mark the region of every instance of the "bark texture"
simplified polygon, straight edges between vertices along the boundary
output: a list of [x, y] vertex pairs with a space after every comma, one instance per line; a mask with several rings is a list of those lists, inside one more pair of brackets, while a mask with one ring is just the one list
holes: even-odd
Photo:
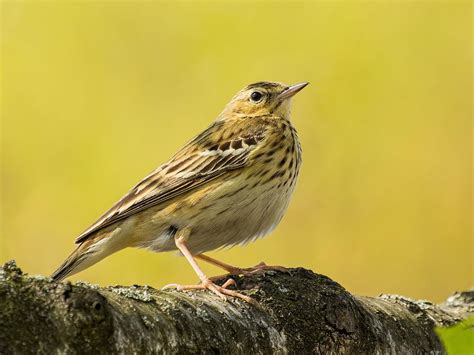
[[436, 326], [449, 326], [474, 314], [474, 291], [456, 293], [443, 304], [435, 305], [428, 301], [415, 301], [401, 296], [383, 295], [375, 298], [352, 295], [341, 286], [327, 277], [301, 268], [291, 269], [289, 273], [269, 271], [249, 277], [234, 276], [238, 289], [259, 301], [259, 308], [237, 300], [224, 302], [207, 291], [179, 292], [174, 290], [160, 291], [147, 286], [115, 287], [102, 288], [84, 283], [54, 282], [50, 279], [24, 275], [14, 262], [9, 262], [0, 269], [0, 354], [55, 353], [127, 353], [153, 353], [182, 354], [192, 353], [255, 354], [362, 354], [430, 354], [443, 353], [443, 347], [434, 330]]

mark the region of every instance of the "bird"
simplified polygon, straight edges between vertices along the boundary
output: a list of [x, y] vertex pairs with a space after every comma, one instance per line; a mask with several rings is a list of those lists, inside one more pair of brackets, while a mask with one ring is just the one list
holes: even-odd
[[290, 120], [292, 97], [310, 83], [304, 82], [292, 86], [277, 82], [260, 81], [246, 86], [235, 95], [211, 124], [186, 144], [172, 157], [153, 171], [137, 184], [94, 223], [75, 239], [77, 246], [72, 253], [52, 275], [53, 280], [60, 281], [89, 267], [110, 255], [127, 247], [143, 248], [156, 252], [177, 251], [185, 257], [200, 279], [200, 283], [195, 285], [172, 284], [167, 286], [183, 291], [195, 289], [209, 290], [224, 300], [236, 297], [253, 304], [253, 298], [228, 288], [235, 283], [231, 277], [220, 287], [203, 272], [196, 260], [207, 262], [219, 267], [232, 274], [250, 274], [272, 267], [262, 263], [250, 268], [238, 268], [203, 254], [212, 250], [246, 244], [269, 234], [279, 223], [286, 211], [295, 187], [302, 161], [302, 151], [297, 132]]

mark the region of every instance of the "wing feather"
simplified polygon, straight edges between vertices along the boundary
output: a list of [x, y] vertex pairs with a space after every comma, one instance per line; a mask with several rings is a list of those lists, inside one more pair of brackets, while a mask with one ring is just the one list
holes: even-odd
[[162, 165], [145, 178], [133, 188], [91, 226], [76, 238], [76, 243], [81, 243], [88, 239], [92, 234], [123, 219], [147, 209], [165, 202], [199, 187], [231, 171], [246, 166], [250, 153], [256, 148], [257, 144], [265, 138], [265, 129], [261, 127], [252, 131], [237, 135], [219, 143], [213, 139], [212, 133], [221, 128], [221, 123], [217, 121], [201, 134], [191, 141], [168, 162]]

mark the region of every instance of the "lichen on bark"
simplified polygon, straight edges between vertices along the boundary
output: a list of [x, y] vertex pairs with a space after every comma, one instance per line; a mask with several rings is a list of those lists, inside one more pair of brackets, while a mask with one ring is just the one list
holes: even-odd
[[288, 273], [271, 271], [247, 277], [232, 276], [238, 289], [256, 299], [261, 306], [256, 307], [239, 300], [223, 301], [207, 291], [180, 292], [175, 290], [162, 291], [146, 286], [118, 286], [102, 288], [84, 283], [58, 283], [44, 277], [33, 277], [23, 274], [14, 262], [8, 262], [0, 270], [0, 353], [71, 353], [153, 353], [180, 354], [184, 353], [263, 354], [297, 354], [310, 353], [333, 354], [374, 353], [443, 353], [442, 345], [434, 330], [436, 326], [454, 324], [474, 313], [474, 292], [465, 292], [450, 297], [446, 303], [438, 306], [427, 301], [416, 301], [400, 296], [361, 297], [352, 295], [341, 286], [327, 277], [301, 268], [290, 269]]

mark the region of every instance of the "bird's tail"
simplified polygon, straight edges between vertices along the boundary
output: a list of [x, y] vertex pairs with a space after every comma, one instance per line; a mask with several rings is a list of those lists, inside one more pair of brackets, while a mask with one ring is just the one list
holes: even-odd
[[55, 281], [60, 281], [93, 265], [109, 255], [123, 248], [116, 245], [116, 243], [110, 243], [111, 236], [106, 234], [98, 238], [90, 239], [83, 242], [79, 245], [63, 263], [51, 276]]
[[59, 281], [63, 280], [67, 277], [79, 272], [85, 269], [100, 260], [93, 261], [92, 254], [89, 250], [90, 243], [85, 242], [80, 244], [51, 276], [54, 280]]

